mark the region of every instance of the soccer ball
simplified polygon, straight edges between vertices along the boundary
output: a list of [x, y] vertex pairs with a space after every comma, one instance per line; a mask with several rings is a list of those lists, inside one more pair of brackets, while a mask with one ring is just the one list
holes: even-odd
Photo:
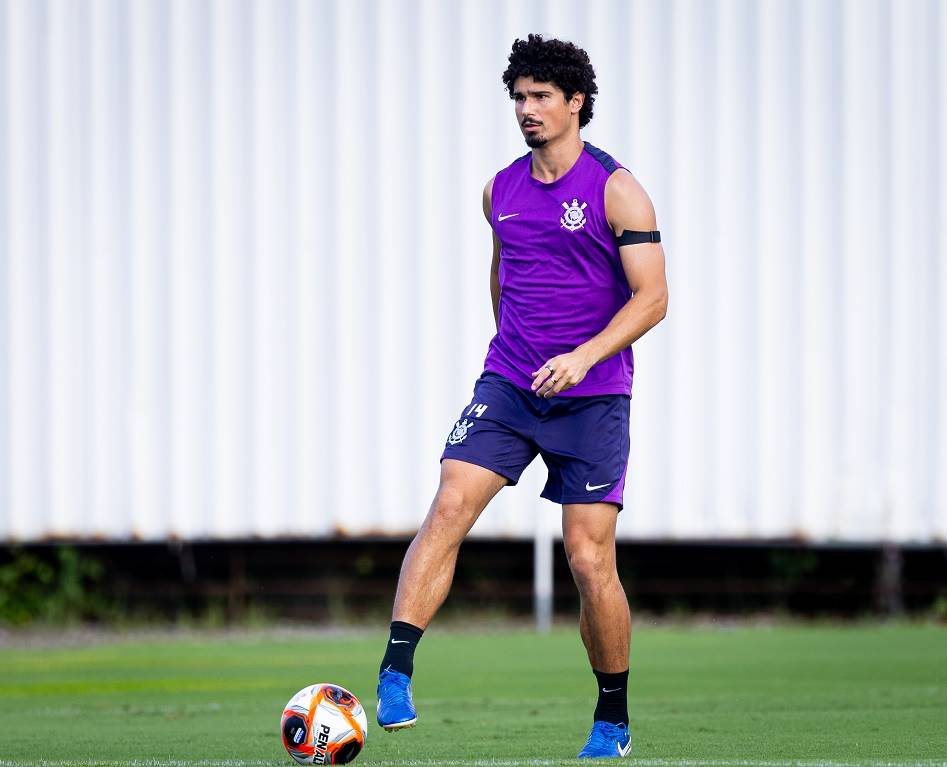
[[341, 686], [327, 683], [320, 683], [305, 687], [293, 696], [284, 708], [280, 726], [283, 745], [292, 758], [300, 764], [311, 765], [345, 764], [354, 760], [364, 746], [367, 736], [367, 717], [361, 704], [353, 694]]

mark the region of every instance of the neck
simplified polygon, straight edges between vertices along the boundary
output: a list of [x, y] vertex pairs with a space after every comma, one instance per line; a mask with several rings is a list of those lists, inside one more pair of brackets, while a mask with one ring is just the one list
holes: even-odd
[[532, 149], [531, 166], [531, 176], [545, 183], [551, 183], [564, 175], [577, 161], [583, 150], [584, 144], [577, 131], [559, 140], [549, 142], [544, 146]]

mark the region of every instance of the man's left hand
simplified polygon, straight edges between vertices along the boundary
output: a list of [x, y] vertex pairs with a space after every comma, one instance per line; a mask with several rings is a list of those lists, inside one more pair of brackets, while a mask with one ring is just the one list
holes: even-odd
[[556, 356], [548, 360], [537, 370], [532, 374], [534, 378], [531, 387], [537, 396], [548, 398], [575, 386], [583, 380], [594, 361], [589, 353], [580, 347], [571, 352]]

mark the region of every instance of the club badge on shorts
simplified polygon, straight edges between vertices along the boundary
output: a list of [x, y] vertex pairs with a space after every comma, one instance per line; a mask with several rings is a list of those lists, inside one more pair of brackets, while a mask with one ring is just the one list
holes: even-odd
[[465, 440], [469, 430], [475, 423], [465, 419], [461, 422], [459, 421], [455, 422], [455, 426], [448, 438], [448, 444], [453, 445], [459, 444]]

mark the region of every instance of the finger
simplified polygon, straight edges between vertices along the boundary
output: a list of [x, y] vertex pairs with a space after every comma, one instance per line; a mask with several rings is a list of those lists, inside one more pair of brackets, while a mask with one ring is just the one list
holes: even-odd
[[544, 384], [547, 379], [549, 374], [547, 370], [542, 372], [537, 372], [534, 377], [531, 387], [533, 391], [537, 390]]
[[576, 375], [563, 376], [559, 381], [557, 394], [577, 386], [583, 380], [584, 376], [576, 374]]
[[535, 377], [542, 373], [550, 374], [555, 372], [555, 367], [552, 360], [548, 360], [539, 368], [531, 374]]
[[579, 376], [571, 372], [564, 366], [559, 373], [552, 377], [556, 381], [551, 381], [550, 392], [548, 396], [553, 396], [571, 388], [579, 383]]
[[533, 386], [536, 396], [542, 396], [545, 391], [549, 388], [550, 384], [551, 376], [548, 376], [541, 379], [538, 383], [534, 382]]
[[562, 380], [556, 376], [550, 376], [549, 378], [537, 393], [537, 395], [547, 398], [552, 396], [561, 390]]
[[547, 362], [532, 374], [534, 378], [532, 385], [532, 390], [537, 390], [549, 378], [553, 375], [554, 367], [551, 362]]

